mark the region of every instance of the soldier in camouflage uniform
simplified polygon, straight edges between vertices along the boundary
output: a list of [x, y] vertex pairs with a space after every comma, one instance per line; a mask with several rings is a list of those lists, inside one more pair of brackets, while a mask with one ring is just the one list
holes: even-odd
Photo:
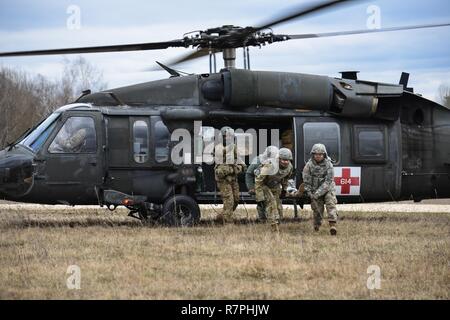
[[234, 130], [228, 126], [221, 129], [221, 134], [223, 138], [223, 144], [216, 145], [215, 150], [215, 179], [223, 201], [223, 213], [217, 217], [222, 222], [232, 222], [233, 218], [233, 214], [239, 203], [239, 194], [238, 175], [245, 170], [245, 163], [238, 158], [237, 148], [234, 142]]
[[87, 133], [86, 129], [82, 128], [78, 130], [77, 131], [77, 132], [65, 141], [64, 141], [62, 145], [64, 150], [68, 152], [76, 153], [80, 152], [86, 139]]
[[64, 125], [62, 129], [58, 134], [54, 142], [50, 145], [49, 151], [53, 153], [80, 153], [86, 141], [87, 135], [87, 129], [83, 127], [83, 123], [75, 120], [69, 119]]
[[280, 148], [278, 157], [267, 162], [260, 167], [259, 172], [256, 176], [255, 183], [256, 202], [259, 203], [263, 202], [263, 204], [267, 211], [268, 219], [274, 231], [279, 232], [279, 220], [282, 215], [282, 206], [280, 198], [285, 191], [288, 185], [288, 181], [292, 174], [293, 170], [291, 162], [292, 158], [292, 154], [290, 150], [286, 148]]
[[[255, 173], [261, 165], [265, 163], [270, 159], [275, 158], [278, 154], [278, 148], [275, 146], [268, 146], [262, 154], [254, 158], [249, 166], [246, 171], [245, 178], [246, 185], [248, 190], [249, 194], [254, 195], [255, 193]], [[257, 203], [258, 220], [263, 221], [267, 221], [266, 210], [261, 202]]]
[[303, 178], [305, 193], [311, 200], [311, 206], [314, 216], [314, 230], [318, 231], [322, 222], [324, 210], [324, 205], [326, 206], [330, 228], [330, 235], [337, 235], [336, 222], [337, 224], [337, 212], [336, 208], [337, 200], [335, 195], [334, 172], [331, 160], [327, 154], [326, 147], [322, 144], [318, 143], [313, 146], [311, 152], [311, 159], [308, 161], [303, 170]]

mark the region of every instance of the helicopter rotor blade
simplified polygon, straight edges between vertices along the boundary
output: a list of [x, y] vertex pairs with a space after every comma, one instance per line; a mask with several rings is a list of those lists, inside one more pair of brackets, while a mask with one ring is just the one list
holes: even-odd
[[[171, 61], [164, 63], [166, 65], [172, 67], [181, 63], [198, 59], [205, 56], [209, 55], [210, 50], [207, 48], [203, 48], [201, 49], [195, 50], [195, 51], [185, 55], [183, 55]], [[155, 71], [160, 70], [160, 67], [155, 66], [155, 67], [148, 68], [143, 70], [144, 71]], [[217, 50], [214, 51], [217, 52]]]
[[322, 2], [318, 4], [311, 4], [306, 6], [302, 6], [298, 8], [291, 8], [289, 13], [284, 14], [280, 15], [275, 18], [270, 19], [256, 27], [247, 27], [233, 34], [222, 37], [229, 41], [233, 41], [239, 43], [245, 43], [246, 39], [252, 34], [262, 30], [270, 28], [276, 25], [290, 21], [310, 14], [317, 13], [322, 11], [334, 9], [345, 4], [347, 5], [352, 3], [361, 2], [365, 0], [327, 0], [329, 1]]
[[314, 34], [305, 34], [287, 35], [289, 40], [293, 39], [303, 39], [318, 38], [325, 37], [342, 36], [346, 35], [365, 34], [373, 33], [388, 32], [406, 30], [429, 28], [441, 27], [450, 26], [450, 23], [442, 23], [444, 24], [439, 24], [417, 25], [413, 26], [395, 27], [386, 28], [378, 29], [373, 29], [357, 30], [337, 32], [320, 33]]
[[166, 49], [172, 47], [185, 47], [185, 41], [181, 39], [163, 42], [144, 43], [102, 46], [85, 47], [71, 48], [55, 49], [43, 50], [23, 51], [11, 52], [0, 52], [0, 57], [24, 56], [45, 55], [69, 54], [92, 53], [112, 52], [129, 51], [153, 50]]
[[180, 57], [174, 60], [167, 63], [167, 65], [171, 66], [179, 64], [184, 62], [193, 60], [209, 55], [209, 49], [207, 48], [201, 48], [203, 49], [195, 50], [195, 51], [188, 54]]
[[348, 4], [351, 2], [355, 3], [359, 1], [356, 0], [333, 0], [331, 1], [323, 2], [319, 4], [310, 5], [305, 7], [306, 6], [302, 6], [294, 12], [293, 8], [288, 15], [283, 15], [268, 21], [264, 23], [257, 27], [253, 28], [253, 32], [260, 31], [258, 30], [266, 29], [285, 22], [305, 16], [309, 14], [316, 13], [328, 9], [335, 8], [341, 5]]

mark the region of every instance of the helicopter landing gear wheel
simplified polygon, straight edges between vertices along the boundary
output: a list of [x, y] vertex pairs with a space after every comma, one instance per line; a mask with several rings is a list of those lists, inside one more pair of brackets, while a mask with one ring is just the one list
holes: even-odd
[[200, 209], [198, 205], [195, 200], [188, 196], [184, 195], [175, 195], [167, 200], [163, 205], [162, 214], [157, 221], [166, 226], [189, 227], [193, 226], [199, 222], [200, 218]]

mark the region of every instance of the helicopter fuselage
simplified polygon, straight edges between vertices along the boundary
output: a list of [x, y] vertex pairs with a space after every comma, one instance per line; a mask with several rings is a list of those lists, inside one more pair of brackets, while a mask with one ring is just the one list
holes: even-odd
[[[220, 73], [173, 78], [83, 96], [76, 103], [59, 109], [19, 141], [0, 152], [0, 194], [2, 198], [16, 201], [49, 204], [125, 206], [129, 207], [144, 206], [149, 210], [156, 210], [177, 193], [189, 196], [198, 203], [217, 203], [221, 202], [214, 180], [214, 165], [196, 161], [194, 151], [182, 156], [185, 161], [181, 164], [173, 162], [173, 150], [179, 141], [172, 136], [177, 129], [183, 129], [192, 135], [192, 150], [196, 149], [197, 125], [205, 132], [228, 125], [245, 133], [254, 132], [258, 141], [255, 145], [277, 144], [291, 148], [294, 154], [295, 179], [298, 186], [302, 182], [301, 170], [309, 158], [311, 145], [324, 142], [334, 163], [336, 191], [340, 203], [437, 198], [450, 197], [450, 110], [440, 105], [405, 90], [404, 86], [290, 73], [225, 70]], [[54, 147], [68, 124], [78, 121], [88, 127], [83, 146], [75, 151]], [[241, 201], [247, 203], [255, 202], [245, 186], [244, 178], [240, 177]], [[279, 139], [273, 143], [260, 135], [268, 130], [277, 130]], [[247, 165], [252, 159], [247, 155]]]

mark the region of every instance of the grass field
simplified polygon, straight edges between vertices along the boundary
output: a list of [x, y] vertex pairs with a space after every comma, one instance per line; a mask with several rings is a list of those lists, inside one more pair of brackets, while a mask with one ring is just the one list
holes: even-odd
[[[202, 224], [194, 228], [167, 228], [146, 226], [126, 216], [124, 210], [111, 214], [102, 209], [37, 210], [12, 206], [0, 209], [0, 299], [7, 299], [278, 299], [450, 299], [450, 213], [341, 212], [337, 237], [331, 237], [326, 227], [316, 234], [312, 230], [311, 214], [309, 210], [302, 211], [300, 220], [293, 219], [292, 209], [288, 210], [279, 236], [271, 233], [268, 225], [254, 223], [255, 209], [239, 209], [237, 222], [232, 225], [220, 226], [214, 223], [214, 211], [204, 208]], [[378, 265], [381, 271], [381, 289], [369, 290], [366, 285], [369, 275], [366, 271], [370, 265]], [[78, 265], [81, 271], [81, 289], [67, 289], [66, 280], [71, 274], [66, 273], [69, 265]]]

